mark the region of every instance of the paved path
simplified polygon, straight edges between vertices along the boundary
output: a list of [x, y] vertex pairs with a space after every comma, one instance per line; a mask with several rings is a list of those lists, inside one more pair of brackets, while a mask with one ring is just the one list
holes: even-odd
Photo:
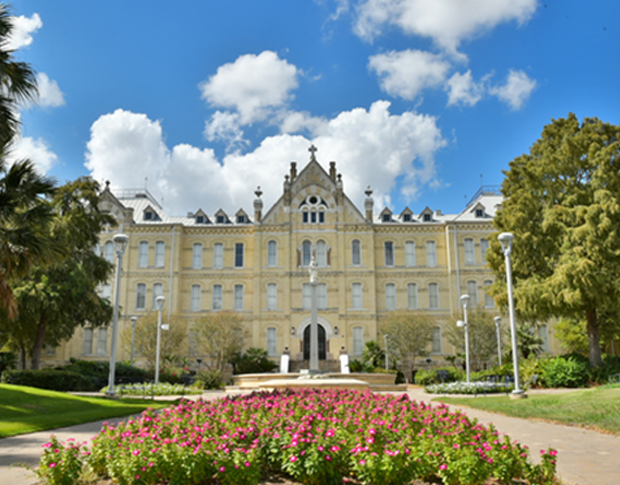
[[[538, 459], [540, 449], [551, 447], [558, 449], [558, 474], [567, 483], [578, 485], [620, 485], [620, 437], [608, 435], [578, 428], [508, 417], [467, 408], [462, 408], [467, 414], [485, 424], [493, 423], [497, 429], [529, 447], [534, 460]], [[89, 441], [91, 437], [97, 434], [105, 421], [114, 422], [119, 420], [110, 419], [66, 428], [0, 439], [0, 485], [35, 484], [36, 480], [32, 472], [20, 467], [9, 467], [13, 463], [25, 463], [33, 467], [37, 465], [42, 451], [41, 446], [48, 441], [51, 433], [63, 440], [74, 437], [78, 442]], [[411, 399], [428, 401], [430, 396], [419, 389], [407, 391]], [[224, 395], [223, 393], [208, 393], [203, 398], [212, 399]]]

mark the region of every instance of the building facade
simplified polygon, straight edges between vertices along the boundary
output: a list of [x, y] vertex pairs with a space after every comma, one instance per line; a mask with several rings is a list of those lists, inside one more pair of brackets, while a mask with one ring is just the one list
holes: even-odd
[[[309, 357], [310, 292], [308, 266], [314, 252], [318, 266], [319, 359], [336, 360], [342, 348], [354, 357], [361, 355], [365, 342], [378, 339], [381, 322], [393, 310], [425, 310], [438, 317], [431, 350], [437, 359], [456, 352], [446, 341], [443, 329], [459, 310], [459, 296], [470, 294], [470, 306], [481, 305], [493, 312], [494, 303], [484, 290], [493, 280], [484, 257], [493, 228], [491, 222], [502, 197], [494, 190], [481, 190], [460, 214], [445, 214], [427, 207], [416, 214], [407, 207], [398, 214], [387, 208], [376, 212], [370, 187], [362, 210], [355, 206], [343, 191], [343, 181], [333, 161], [326, 171], [318, 162], [312, 147], [310, 162], [298, 172], [295, 162], [285, 176], [282, 195], [272, 207], [264, 209], [259, 188], [256, 192], [252, 216], [241, 209], [233, 215], [221, 210], [210, 216], [201, 210], [183, 217], [168, 216], [147, 190], [113, 191], [107, 186], [102, 195], [102, 209], [114, 215], [120, 224], [101, 234], [100, 250], [104, 256], [115, 263], [112, 237], [120, 231], [130, 236], [123, 259], [120, 289], [120, 329], [153, 309], [156, 296], [166, 296], [164, 315], [182, 315], [190, 329], [192, 320], [211, 312], [231, 310], [244, 316], [248, 336], [243, 346], [264, 348], [275, 359], [285, 351], [291, 352], [291, 361], [300, 364]], [[70, 357], [108, 359], [111, 330], [85, 328], [47, 359], [63, 361]], [[114, 281], [102, 287], [102, 294], [109, 297], [114, 294]], [[550, 340], [545, 326], [541, 327], [548, 351]], [[119, 348], [119, 359], [129, 359], [128, 354]]]

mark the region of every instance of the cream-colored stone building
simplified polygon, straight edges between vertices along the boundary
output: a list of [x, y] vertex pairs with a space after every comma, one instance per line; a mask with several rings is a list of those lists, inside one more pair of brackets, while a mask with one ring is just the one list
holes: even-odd
[[[220, 210], [211, 216], [199, 210], [184, 217], [169, 217], [147, 190], [112, 191], [107, 187], [102, 196], [103, 209], [115, 215], [120, 226], [100, 235], [102, 255], [114, 262], [112, 236], [121, 231], [130, 237], [123, 259], [120, 292], [120, 329], [128, 325], [132, 316], [140, 317], [152, 308], [158, 294], [166, 297], [164, 315], [179, 314], [186, 317], [189, 326], [194, 317], [225, 309], [244, 315], [249, 335], [244, 347], [263, 347], [276, 358], [287, 348], [291, 353], [291, 361], [299, 363], [309, 356], [310, 302], [308, 266], [314, 250], [319, 270], [318, 304], [320, 359], [335, 360], [343, 347], [353, 357], [360, 355], [366, 341], [378, 339], [379, 322], [392, 310], [423, 309], [439, 317], [431, 349], [437, 360], [455, 352], [442, 335], [442, 327], [459, 309], [459, 296], [469, 293], [472, 305], [481, 305], [493, 311], [494, 303], [483, 288], [493, 280], [483, 258], [493, 229], [491, 221], [502, 197], [496, 191], [481, 190], [460, 214], [445, 214], [427, 207], [416, 214], [408, 208], [396, 213], [387, 208], [375, 210], [370, 188], [362, 211], [343, 192], [343, 182], [333, 161], [326, 171], [315, 158], [313, 149], [309, 163], [298, 172], [294, 162], [285, 178], [282, 196], [271, 208], [264, 208], [259, 188], [256, 193], [252, 215], [242, 210], [232, 214]], [[51, 360], [66, 360], [70, 357], [108, 359], [111, 330], [80, 329], [71, 341], [57, 349]], [[102, 287], [104, 295], [114, 295], [113, 283]], [[540, 327], [548, 349], [550, 340], [545, 326]], [[119, 346], [119, 360], [130, 358]]]

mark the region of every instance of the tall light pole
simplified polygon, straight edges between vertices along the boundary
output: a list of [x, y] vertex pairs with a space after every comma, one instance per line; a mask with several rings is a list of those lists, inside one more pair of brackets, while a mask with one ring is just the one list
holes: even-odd
[[494, 320], [496, 327], [497, 342], [498, 348], [498, 365], [502, 367], [502, 363], [501, 342], [500, 327], [501, 321], [501, 317], [497, 316], [494, 319]]
[[165, 297], [161, 295], [156, 298], [156, 304], [158, 313], [157, 330], [156, 356], [155, 371], [155, 384], [159, 384], [160, 364], [161, 333], [162, 317], [162, 312], [165, 301]]
[[388, 345], [388, 334], [384, 334], [385, 352], [385, 370], [388, 371], [389, 369], [389, 364]]
[[518, 357], [517, 336], [515, 315], [512, 280], [511, 257], [511, 253], [514, 237], [512, 233], [504, 232], [499, 235], [498, 239], [501, 245], [505, 258], [507, 286], [509, 307], [509, 311], [511, 335], [515, 388], [512, 394], [517, 397], [524, 397], [525, 395], [520, 386], [519, 367]]
[[466, 375], [467, 383], [470, 383], [470, 364], [469, 351], [468, 318], [467, 311], [469, 299], [469, 295], [463, 295], [459, 298], [462, 305], [464, 314], [464, 322], [463, 322], [465, 341], [466, 363]]
[[133, 366], [134, 364], [134, 351], [135, 335], [135, 331], [137, 322], [137, 318], [136, 316], [132, 316], [130, 320], [131, 320], [132, 328], [131, 352], [131, 356], [130, 365]]
[[114, 386], [115, 382], [116, 350], [118, 323], [120, 284], [122, 268], [122, 258], [129, 238], [126, 234], [120, 233], [114, 236], [113, 240], [117, 257], [115, 280], [115, 294], [113, 312], [112, 341], [111, 340], [110, 362], [108, 388], [106, 395], [113, 397], [117, 394]]

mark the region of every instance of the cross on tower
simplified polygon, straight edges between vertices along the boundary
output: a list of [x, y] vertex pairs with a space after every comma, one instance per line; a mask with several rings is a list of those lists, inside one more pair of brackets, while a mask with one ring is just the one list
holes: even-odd
[[315, 152], [318, 151], [318, 148], [317, 148], [313, 145], [312, 144], [308, 150], [310, 153], [311, 151], [311, 159], [315, 159]]

